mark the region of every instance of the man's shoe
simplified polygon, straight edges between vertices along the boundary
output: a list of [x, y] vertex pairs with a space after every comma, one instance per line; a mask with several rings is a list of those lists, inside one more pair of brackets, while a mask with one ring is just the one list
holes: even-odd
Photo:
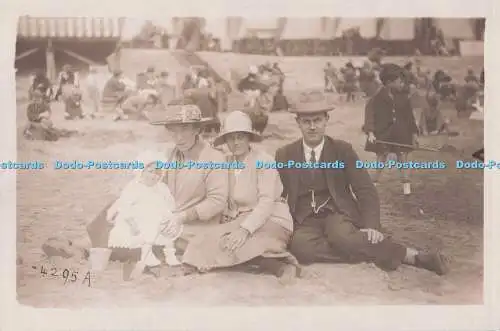
[[416, 260], [415, 265], [416, 267], [425, 269], [434, 272], [440, 276], [445, 275], [449, 271], [445, 257], [441, 253], [427, 254], [421, 253], [416, 256]]

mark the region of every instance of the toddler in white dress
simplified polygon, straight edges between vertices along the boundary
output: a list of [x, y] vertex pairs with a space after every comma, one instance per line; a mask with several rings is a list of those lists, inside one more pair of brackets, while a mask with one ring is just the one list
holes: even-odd
[[149, 162], [136, 178], [129, 183], [123, 190], [118, 200], [108, 209], [107, 220], [115, 224], [110, 233], [108, 245], [111, 248], [141, 248], [141, 264], [151, 267], [159, 265], [160, 261], [152, 254], [152, 245], [164, 245], [164, 252], [167, 265], [173, 266], [182, 263], [177, 259], [174, 243], [182, 231], [182, 225], [178, 234], [168, 237], [161, 234], [162, 224], [172, 218], [172, 212], [175, 207], [175, 201], [167, 185], [163, 182], [164, 170], [156, 168], [155, 162]]

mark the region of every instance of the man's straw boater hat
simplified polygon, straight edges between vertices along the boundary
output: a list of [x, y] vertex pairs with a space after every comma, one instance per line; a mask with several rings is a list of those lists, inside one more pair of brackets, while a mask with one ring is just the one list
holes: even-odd
[[158, 114], [152, 115], [150, 116], [155, 118], [150, 119], [150, 124], [155, 125], [161, 125], [188, 124], [203, 124], [211, 121], [214, 119], [207, 117], [203, 117], [200, 109], [198, 106], [190, 104], [181, 104], [179, 105], [170, 105], [166, 106], [165, 110]]
[[332, 100], [329, 99], [322, 91], [318, 90], [309, 90], [311, 91], [302, 92], [299, 96], [297, 100], [292, 106], [289, 110], [292, 113], [299, 115], [316, 114], [321, 113], [328, 112], [335, 109], [335, 106]]
[[235, 110], [230, 113], [225, 119], [222, 126], [222, 130], [219, 136], [214, 140], [213, 145], [217, 146], [221, 145], [225, 143], [225, 138], [228, 134], [232, 133], [243, 132], [249, 135], [251, 141], [258, 142], [262, 141], [262, 136], [261, 136], [252, 130], [252, 123], [250, 117], [245, 113], [239, 110]]

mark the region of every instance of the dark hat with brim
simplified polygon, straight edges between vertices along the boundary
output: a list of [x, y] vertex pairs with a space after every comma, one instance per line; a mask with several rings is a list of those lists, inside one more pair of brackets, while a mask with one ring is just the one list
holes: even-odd
[[398, 78], [402, 78], [403, 74], [403, 68], [395, 64], [391, 63], [381, 64], [380, 72], [379, 76], [381, 81], [384, 85], [386, 85], [398, 79]]
[[321, 113], [327, 112], [331, 111], [335, 109], [335, 105], [322, 91], [318, 90], [309, 90], [311, 91], [302, 92], [299, 96], [297, 100], [289, 110], [292, 113], [299, 115], [303, 115]]
[[207, 117], [202, 117], [202, 113], [199, 107], [195, 105], [189, 104], [179, 105], [170, 105], [166, 106], [165, 110], [161, 112], [151, 114], [148, 116], [150, 120], [150, 124], [155, 125], [159, 125], [166, 126], [182, 124], [204, 124], [213, 121], [213, 118]]

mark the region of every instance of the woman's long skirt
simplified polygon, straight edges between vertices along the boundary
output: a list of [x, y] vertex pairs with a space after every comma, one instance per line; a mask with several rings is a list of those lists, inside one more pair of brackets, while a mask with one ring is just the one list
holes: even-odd
[[239, 249], [234, 252], [230, 252], [222, 248], [220, 243], [224, 237], [234, 230], [238, 229], [243, 218], [240, 218], [228, 223], [214, 225], [203, 233], [200, 233], [190, 240], [183, 256], [183, 263], [188, 264], [201, 269], [206, 268], [210, 269], [234, 266], [247, 262], [257, 257], [276, 258], [283, 259], [292, 264], [297, 265], [299, 264], [293, 255], [287, 251], [287, 245], [292, 235], [291, 231], [272, 221], [268, 220], [263, 226], [250, 236], [244, 244]]

